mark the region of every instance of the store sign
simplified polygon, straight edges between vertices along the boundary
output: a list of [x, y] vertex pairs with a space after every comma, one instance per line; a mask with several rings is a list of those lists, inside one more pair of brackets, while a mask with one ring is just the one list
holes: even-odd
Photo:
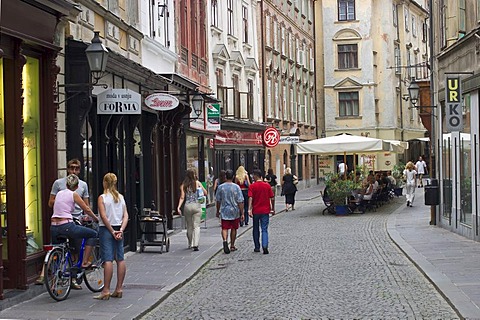
[[206, 115], [206, 119], [205, 130], [212, 131], [217, 131], [221, 129], [220, 105], [219, 103], [216, 103], [212, 104], [206, 104], [205, 107], [207, 113]]
[[462, 91], [460, 85], [460, 77], [447, 77], [446, 82], [446, 128], [447, 132], [463, 131], [463, 123], [462, 100]]
[[300, 142], [300, 140], [299, 136], [281, 136], [279, 142], [279, 144], [296, 144]]
[[234, 131], [220, 130], [216, 133], [214, 142], [215, 146], [228, 145], [261, 146], [264, 144], [263, 139], [263, 132], [246, 132]]
[[150, 95], [145, 98], [145, 104], [148, 108], [159, 111], [168, 111], [174, 109], [179, 105], [179, 101], [178, 98], [172, 95], [163, 93], [155, 93]]
[[264, 131], [263, 136], [263, 142], [266, 147], [271, 148], [272, 148], [278, 145], [280, 140], [280, 135], [279, 131], [275, 128], [273, 127], [269, 127]]
[[109, 89], [102, 92], [97, 95], [97, 115], [137, 115], [141, 114], [141, 96], [140, 94], [129, 89]]

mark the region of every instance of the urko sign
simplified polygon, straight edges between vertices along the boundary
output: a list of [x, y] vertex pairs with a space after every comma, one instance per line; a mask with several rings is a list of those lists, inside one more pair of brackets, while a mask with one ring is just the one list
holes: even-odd
[[102, 115], [134, 115], [141, 114], [141, 95], [138, 93], [128, 89], [109, 89], [97, 95], [97, 114]]
[[463, 129], [463, 123], [462, 100], [462, 93], [460, 85], [460, 77], [447, 77], [446, 82], [446, 128], [447, 132], [462, 131]]

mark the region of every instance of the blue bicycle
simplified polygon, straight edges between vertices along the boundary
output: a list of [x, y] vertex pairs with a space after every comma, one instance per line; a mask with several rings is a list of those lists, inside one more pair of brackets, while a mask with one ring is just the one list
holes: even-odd
[[79, 286], [84, 280], [87, 287], [93, 292], [100, 292], [104, 286], [104, 273], [98, 243], [95, 246], [88, 260], [89, 263], [92, 267], [85, 269], [81, 267], [85, 248], [86, 239], [82, 240], [79, 256], [76, 263], [73, 264], [72, 253], [68, 237], [60, 235], [59, 240], [66, 240], [63, 243], [54, 245], [44, 245], [44, 250], [48, 251], [44, 260], [45, 266], [45, 283], [47, 290], [51, 297], [57, 301], [62, 301], [66, 299], [70, 293], [72, 280], [73, 282], [74, 278]]

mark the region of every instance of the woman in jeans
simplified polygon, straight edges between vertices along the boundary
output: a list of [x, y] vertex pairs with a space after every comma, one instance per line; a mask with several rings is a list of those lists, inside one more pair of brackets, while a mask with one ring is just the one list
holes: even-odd
[[[99, 223], [100, 251], [101, 256], [104, 263], [104, 287], [100, 295], [94, 297], [94, 299], [103, 300], [108, 300], [110, 297], [115, 298], [122, 298], [123, 294], [123, 284], [126, 272], [126, 265], [124, 259], [124, 243], [123, 234], [128, 222], [128, 214], [124, 198], [117, 190], [116, 186], [117, 182], [116, 174], [108, 173], [103, 177], [103, 185], [104, 191], [98, 198], [98, 206], [101, 219]], [[113, 273], [113, 262], [115, 259], [117, 266], [117, 281], [115, 291], [110, 295], [110, 286]]]
[[[66, 183], [67, 189], [62, 190], [57, 193], [53, 207], [53, 214], [51, 218], [51, 235], [53, 245], [62, 242], [57, 236], [66, 236], [73, 239], [80, 239], [87, 238], [87, 245], [90, 241], [98, 236], [95, 230], [75, 224], [73, 221], [72, 213], [75, 207], [75, 203], [79, 205], [83, 211], [85, 213], [91, 217], [96, 222], [100, 221], [98, 219], [89, 207], [85, 203], [78, 193], [74, 192], [78, 188], [79, 178], [74, 174], [69, 174], [66, 179]], [[89, 255], [85, 254], [82, 263], [82, 267], [87, 268], [89, 267], [87, 259]]]
[[185, 177], [180, 187], [180, 191], [181, 193], [177, 209], [177, 212], [182, 215], [181, 207], [185, 201], [184, 213], [187, 232], [188, 247], [193, 248], [194, 252], [199, 250], [200, 224], [202, 209], [201, 205], [199, 202], [199, 196], [197, 190], [199, 187], [203, 192], [203, 196], [207, 196], [207, 191], [197, 178], [195, 170], [188, 169]]
[[235, 177], [235, 182], [240, 188], [242, 192], [242, 194], [244, 198], [244, 221], [240, 221], [240, 226], [247, 225], [249, 221], [248, 216], [248, 189], [251, 183], [250, 180], [248, 173], [243, 166], [239, 166], [237, 169]]

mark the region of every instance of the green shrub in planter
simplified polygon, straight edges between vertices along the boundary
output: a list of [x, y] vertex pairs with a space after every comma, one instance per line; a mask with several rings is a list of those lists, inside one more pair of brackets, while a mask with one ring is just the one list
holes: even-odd
[[327, 191], [328, 195], [333, 202], [337, 205], [343, 205], [348, 204], [348, 197], [352, 196], [352, 191], [360, 189], [361, 185], [360, 183], [349, 179], [344, 180], [336, 175], [332, 175], [326, 179], [326, 183]]

